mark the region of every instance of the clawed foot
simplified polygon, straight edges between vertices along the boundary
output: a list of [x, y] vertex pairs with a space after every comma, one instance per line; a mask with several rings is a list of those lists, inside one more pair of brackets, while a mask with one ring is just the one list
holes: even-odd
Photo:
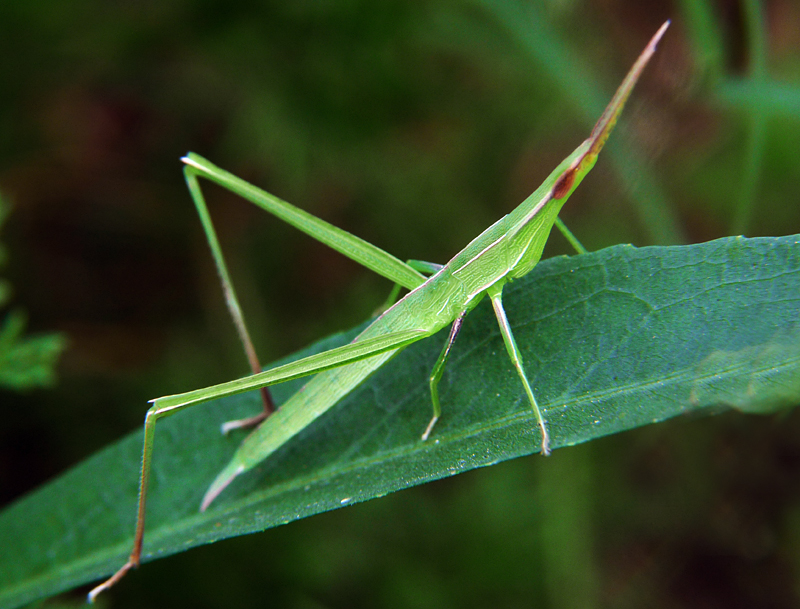
[[539, 421], [540, 427], [542, 433], [541, 452], [542, 456], [549, 456], [551, 451], [550, 450], [550, 440], [548, 431], [545, 422], [542, 420]]
[[222, 424], [221, 429], [223, 435], [227, 435], [231, 431], [239, 429], [249, 429], [257, 426], [269, 416], [267, 412], [262, 412], [257, 415], [247, 418], [236, 420], [226, 422]]
[[435, 424], [438, 420], [439, 416], [433, 416], [426, 429], [421, 437], [422, 441], [426, 441], [428, 438]]
[[139, 561], [138, 556], [136, 557], [132, 556], [117, 572], [104, 582], [91, 590], [87, 597], [87, 602], [93, 604], [100, 593], [108, 589], [118, 582], [130, 569], [139, 567]]

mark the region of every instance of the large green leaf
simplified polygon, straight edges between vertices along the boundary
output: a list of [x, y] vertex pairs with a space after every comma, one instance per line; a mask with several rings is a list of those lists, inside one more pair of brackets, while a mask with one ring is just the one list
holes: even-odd
[[[765, 412], [800, 403], [800, 235], [781, 238], [728, 238], [695, 246], [635, 248], [622, 245], [579, 257], [548, 259], [522, 280], [506, 288], [505, 303], [531, 379], [548, 419], [554, 447], [563, 447], [686, 413], [730, 406], [749, 411]], [[214, 402], [164, 421], [158, 428], [144, 561], [219, 539], [260, 530], [435, 479], [531, 453], [537, 446], [536, 424], [508, 358], [489, 306], [479, 306], [467, 319], [441, 384], [444, 414], [429, 442], [418, 441], [431, 413], [426, 379], [444, 340], [444, 334], [411, 346], [256, 470], [236, 480], [204, 515], [196, 511], [204, 490], [230, 456], [242, 436], [225, 438], [218, 433], [220, 422], [258, 410], [255, 396], [239, 396]], [[142, 434], [136, 432], [107, 448], [53, 482], [12, 505], [0, 515], [0, 606], [11, 607], [105, 576], [121, 565], [129, 552], [134, 522]], [[322, 350], [347, 340], [351, 333], [331, 337], [303, 353]], [[276, 387], [277, 399], [285, 398], [297, 385]]]

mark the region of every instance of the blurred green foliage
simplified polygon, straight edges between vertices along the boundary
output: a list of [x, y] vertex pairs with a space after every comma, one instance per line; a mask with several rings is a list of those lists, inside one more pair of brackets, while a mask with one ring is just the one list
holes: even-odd
[[[27, 317], [23, 309], [17, 308], [7, 313], [0, 327], [0, 388], [22, 391], [34, 388], [52, 385], [55, 381], [55, 366], [59, 357], [65, 346], [65, 338], [61, 335], [53, 333], [34, 336], [24, 336]], [[0, 279], [0, 308], [8, 305], [12, 295], [12, 288], [8, 281]], [[0, 193], [0, 229], [11, 209], [7, 200]], [[5, 263], [8, 255], [7, 251], [0, 244], [0, 264]]]
[[[231, 379], [247, 369], [224, 309], [210, 258], [181, 178], [178, 157], [190, 150], [399, 256], [443, 261], [519, 201], [580, 141], [639, 50], [666, 17], [674, 22], [631, 102], [613, 147], [563, 211], [566, 222], [591, 250], [616, 243], [699, 242], [740, 231], [749, 236], [800, 233], [800, 7], [788, 0], [673, 3], [581, 0], [458, 2], [439, 0], [252, 2], [189, 1], [120, 3], [31, 1], [0, 4], [0, 186], [16, 203], [5, 234], [11, 252], [7, 272], [37, 331], [59, 329], [71, 337], [59, 387], [48, 393], [4, 396], [4, 424], [0, 429], [0, 498], [8, 502], [141, 424], [147, 398]], [[735, 415], [669, 423], [557, 452], [550, 460], [523, 459], [147, 565], [112, 592], [114, 606], [435, 606], [792, 607], [800, 594], [800, 420], [793, 414], [778, 419]], [[366, 319], [387, 293], [385, 283], [219, 191], [213, 210], [262, 360], [270, 361], [313, 340]], [[547, 253], [568, 253], [568, 246], [555, 235]]]

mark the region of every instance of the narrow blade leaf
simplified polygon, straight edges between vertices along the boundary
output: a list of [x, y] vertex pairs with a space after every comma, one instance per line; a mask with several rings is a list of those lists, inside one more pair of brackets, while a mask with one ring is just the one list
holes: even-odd
[[[504, 302], [538, 398], [546, 413], [554, 449], [692, 412], [721, 410], [726, 406], [763, 413], [800, 403], [800, 236], [778, 238], [728, 238], [694, 246], [635, 248], [624, 245], [577, 257], [548, 259], [506, 290]], [[223, 538], [253, 532], [450, 475], [531, 453], [536, 448], [536, 423], [505, 350], [490, 307], [485, 302], [467, 317], [440, 386], [444, 414], [428, 443], [418, 440], [431, 414], [427, 378], [445, 338], [443, 333], [410, 346], [260, 467], [235, 481], [205, 514], [196, 510], [207, 485], [227, 462], [241, 437], [221, 437], [219, 423], [258, 411], [258, 395], [245, 394], [215, 401], [167, 419], [158, 427], [144, 555], [146, 561]], [[136, 432], [85, 461], [53, 482], [6, 508], [0, 516], [1, 546], [14, 552], [0, 552], [0, 607], [13, 607], [105, 576], [121, 565], [129, 553], [134, 524], [142, 433]], [[330, 337], [300, 355], [331, 348], [348, 340], [353, 332]], [[285, 399], [303, 381], [278, 386], [277, 400]]]

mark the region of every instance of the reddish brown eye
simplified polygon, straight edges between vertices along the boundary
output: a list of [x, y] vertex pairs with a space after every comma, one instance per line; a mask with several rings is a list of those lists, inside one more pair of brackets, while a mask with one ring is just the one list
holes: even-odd
[[572, 167], [559, 177], [552, 190], [552, 199], [560, 199], [566, 196], [569, 192], [574, 182], [576, 170]]

